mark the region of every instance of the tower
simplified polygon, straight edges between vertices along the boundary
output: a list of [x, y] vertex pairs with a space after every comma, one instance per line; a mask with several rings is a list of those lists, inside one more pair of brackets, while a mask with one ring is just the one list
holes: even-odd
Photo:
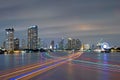
[[54, 51], [55, 43], [54, 45], [54, 40], [52, 40], [50, 45], [50, 49], [53, 49]]
[[36, 25], [34, 26], [32, 26], [28, 28], [28, 49], [31, 49], [36, 50], [38, 47], [38, 26]]
[[16, 38], [14, 40], [14, 50], [19, 50], [19, 40], [20, 39]]
[[68, 38], [67, 49], [72, 49], [72, 38]]
[[8, 28], [10, 29], [5, 29], [6, 33], [6, 50], [11, 51], [15, 50], [14, 49], [14, 28]]

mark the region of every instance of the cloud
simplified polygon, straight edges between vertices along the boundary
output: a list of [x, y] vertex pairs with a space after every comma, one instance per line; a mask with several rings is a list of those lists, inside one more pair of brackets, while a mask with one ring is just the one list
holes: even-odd
[[[0, 3], [0, 31], [3, 32], [5, 28], [14, 27], [16, 32], [16, 35], [19, 36], [19, 35], [22, 37], [21, 33], [23, 32], [27, 34], [27, 28], [32, 25], [38, 25], [39, 27], [39, 36], [43, 38], [56, 38], [64, 36], [70, 37], [74, 37], [87, 36], [89, 39], [90, 37], [88, 36], [107, 35], [111, 35], [111, 38], [114, 36], [110, 34], [120, 34], [119, 29], [120, 31], [120, 25], [119, 20], [120, 22], [120, 14], [119, 16], [120, 9], [119, 11], [120, 5], [120, 0], [76, 0], [12, 0], [8, 1], [4, 0], [1, 0]], [[26, 37], [28, 36], [26, 35], [25, 35]], [[95, 38], [96, 37], [92, 38], [95, 39]]]

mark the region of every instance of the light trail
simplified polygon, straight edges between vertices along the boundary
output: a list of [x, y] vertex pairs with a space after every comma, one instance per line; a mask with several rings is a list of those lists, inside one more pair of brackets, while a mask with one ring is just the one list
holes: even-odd
[[120, 66], [120, 64], [118, 63], [116, 63], [112, 61], [106, 60], [108, 61], [102, 60], [100, 60], [95, 58], [91, 58], [87, 57], [88, 58], [81, 58], [81, 60], [89, 61], [94, 62], [96, 62], [101, 63], [99, 62], [104, 63], [106, 63], [116, 65]]
[[[28, 79], [32, 78], [32, 77], [49, 70], [50, 70], [68, 61], [69, 61], [73, 60], [70, 58], [74, 58], [72, 59], [79, 57], [80, 55], [80, 53], [75, 53], [77, 54], [73, 54], [68, 57], [64, 58], [62, 59], [64, 60], [59, 61], [48, 66], [44, 66], [33, 71], [20, 75], [13, 78], [10, 78], [10, 80], [19, 80]], [[35, 74], [36, 74], [36, 75], [35, 75]]]
[[15, 77], [10, 79], [11, 80], [19, 80], [19, 79], [23, 80], [23, 78], [27, 79], [25, 77], [32, 75], [38, 72], [42, 72], [43, 70], [46, 71], [47, 69], [47, 71], [55, 67], [56, 67], [61, 64], [65, 63], [67, 61], [71, 61], [67, 59], [68, 60], [63, 60], [59, 62], [52, 64], [48, 66], [44, 66], [38, 69], [31, 72], [26, 73]]
[[[78, 52], [78, 53], [68, 55], [70, 56], [59, 57], [55, 60], [52, 60], [42, 64], [38, 64], [38, 65], [26, 68], [23, 68], [19, 70], [12, 72], [12, 71], [9, 73], [4, 75], [4, 74], [0, 76], [0, 79], [5, 80], [9, 80], [7, 79], [13, 80], [17, 80], [15, 79], [14, 79], [15, 77], [14, 76], [18, 76], [18, 74], [21, 76], [26, 74], [26, 76], [29, 76], [27, 78], [32, 77], [28, 75], [29, 74], [33, 74], [34, 76], [31, 76], [34, 77], [35, 76], [36, 73], [37, 75], [49, 70], [54, 68], [68, 61], [72, 61], [71, 60], [76, 58], [80, 56], [82, 53]], [[24, 79], [24, 80], [28, 80], [29, 79]], [[23, 80], [23, 77], [22, 79], [20, 80]], [[13, 79], [12, 77], [13, 77], [14, 77]]]
[[[56, 59], [50, 59], [46, 62], [42, 63], [42, 64], [38, 62], [38, 63], [27, 66], [24, 66], [19, 68], [15, 68], [11, 70], [3, 71], [1, 75], [0, 76], [0, 80], [2, 76], [3, 77], [4, 77], [15, 74], [25, 71], [36, 68], [50, 64], [58, 61], [66, 58], [67, 57], [61, 57], [63, 58], [59, 57], [55, 60]], [[44, 54], [48, 56], [50, 55], [46, 54]], [[8, 74], [8, 72], [9, 72], [9, 73]]]
[[71, 62], [76, 63], [82, 63], [82, 65], [90, 66], [88, 67], [91, 68], [89, 67], [98, 69], [111, 71], [120, 72], [120, 66], [111, 64], [107, 64], [103, 63], [105, 64], [101, 63], [98, 63], [89, 61], [79, 60], [74, 60]]
[[[24, 68], [21, 69], [13, 72], [12, 69], [10, 73], [6, 74], [4, 74], [0, 75], [0, 79], [4, 78], [9, 78], [6, 76], [16, 75], [17, 74], [18, 76], [18, 72], [19, 73], [31, 70], [37, 68], [47, 65], [51, 64], [55, 62], [57, 62], [66, 58], [60, 58], [56, 60], [53, 60], [46, 62], [42, 64], [38, 64], [35, 66]], [[5, 80], [7, 79], [3, 79]], [[17, 68], [16, 67], [16, 69], [17, 69]]]

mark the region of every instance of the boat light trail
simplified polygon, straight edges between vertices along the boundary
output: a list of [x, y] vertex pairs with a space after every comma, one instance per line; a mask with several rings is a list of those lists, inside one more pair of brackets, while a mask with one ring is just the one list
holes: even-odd
[[107, 64], [103, 63], [105, 64], [101, 63], [99, 63], [87, 61], [79, 60], [74, 60], [71, 62], [76, 63], [82, 63], [80, 64], [85, 65], [90, 68], [90, 67], [93, 68], [99, 69], [112, 71], [119, 72], [120, 72], [120, 66], [119, 65]]
[[22, 78], [30, 75], [44, 70], [46, 69], [49, 70], [57, 66], [66, 62], [67, 61], [71, 61], [68, 59], [66, 59], [55, 63], [48, 66], [44, 66], [35, 70], [34, 70], [30, 72], [25, 73], [21, 75], [11, 78], [9, 79], [12, 80], [18, 80]]

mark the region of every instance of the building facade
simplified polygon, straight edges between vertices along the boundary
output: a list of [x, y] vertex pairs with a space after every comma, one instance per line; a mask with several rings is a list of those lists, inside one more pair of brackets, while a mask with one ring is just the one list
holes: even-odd
[[76, 39], [68, 38], [67, 47], [68, 51], [69, 50], [75, 49], [73, 50], [79, 50], [81, 47], [81, 41], [78, 39]]
[[54, 40], [52, 40], [50, 44], [50, 49], [54, 50], [55, 46]]
[[15, 38], [14, 41], [14, 50], [19, 50], [19, 42], [20, 42], [18, 38]]
[[64, 39], [63, 37], [59, 43], [59, 48], [60, 50], [64, 50]]
[[14, 28], [8, 28], [10, 29], [5, 29], [6, 33], [6, 47], [5, 45], [6, 50], [11, 51], [15, 50], [14, 49]]
[[68, 38], [67, 49], [72, 49], [72, 38]]
[[36, 25], [34, 26], [32, 26], [28, 28], [28, 49], [33, 49], [34, 50], [38, 49], [38, 26]]

